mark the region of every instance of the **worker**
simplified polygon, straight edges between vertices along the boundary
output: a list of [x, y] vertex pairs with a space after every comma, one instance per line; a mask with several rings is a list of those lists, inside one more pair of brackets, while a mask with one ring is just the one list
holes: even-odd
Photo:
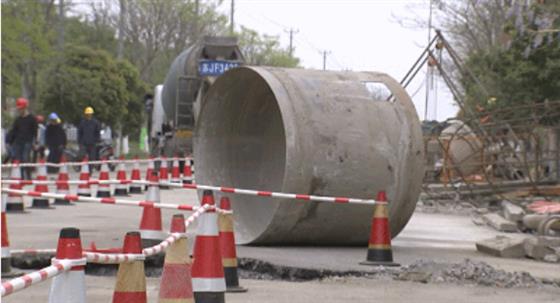
[[[14, 160], [18, 160], [22, 163], [29, 162], [29, 157], [35, 143], [38, 128], [36, 119], [28, 110], [28, 100], [24, 98], [18, 98], [16, 101], [16, 107], [18, 111], [18, 116], [13, 123], [10, 133], [9, 143], [12, 149], [12, 156]], [[26, 169], [22, 168], [22, 177], [25, 179], [31, 179], [31, 170], [29, 167]]]
[[96, 146], [100, 139], [100, 133], [101, 127], [99, 122], [93, 116], [94, 112], [93, 107], [89, 106], [84, 109], [84, 117], [81, 121], [78, 128], [78, 142], [80, 146], [80, 155], [87, 155], [90, 161], [97, 160], [97, 146]]
[[46, 139], [46, 145], [49, 151], [48, 157], [47, 161], [51, 163], [59, 163], [63, 152], [67, 143], [67, 139], [65, 131], [62, 127], [61, 120], [56, 112], [52, 112], [48, 117], [49, 120], [45, 135]]
[[46, 128], [44, 124], [44, 117], [41, 115], [36, 115], [35, 117], [36, 119], [38, 128], [37, 133], [37, 139], [36, 144], [33, 148], [33, 158], [32, 162], [36, 162], [39, 157], [40, 159], [44, 158], [45, 146], [45, 136]]

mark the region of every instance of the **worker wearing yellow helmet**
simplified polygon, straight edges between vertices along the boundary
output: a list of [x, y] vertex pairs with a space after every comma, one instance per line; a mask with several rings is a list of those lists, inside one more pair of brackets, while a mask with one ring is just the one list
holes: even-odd
[[94, 110], [90, 105], [84, 109], [84, 119], [82, 119], [78, 127], [78, 141], [80, 148], [80, 155], [87, 155], [90, 161], [97, 160], [97, 150], [96, 146], [100, 139], [100, 134], [101, 126], [98, 120], [93, 118]]

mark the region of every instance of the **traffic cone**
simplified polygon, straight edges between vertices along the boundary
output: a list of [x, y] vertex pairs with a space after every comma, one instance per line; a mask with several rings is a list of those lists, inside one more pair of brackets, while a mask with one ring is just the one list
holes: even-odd
[[133, 164], [133, 168], [131, 174], [131, 180], [133, 181], [130, 185], [129, 191], [131, 194], [135, 194], [142, 193], [142, 186], [139, 184], [133, 182], [141, 180], [140, 171], [138, 160], [138, 159], [137, 155]]
[[[57, 184], [57, 193], [60, 194], [69, 194], [69, 185], [63, 182], [65, 182], [69, 180], [68, 171], [68, 167], [66, 164], [66, 159], [64, 155], [61, 156], [59, 172], [58, 176], [57, 181], [60, 181]], [[69, 200], [58, 198], [56, 198], [54, 202], [55, 205], [72, 205]]]
[[73, 266], [69, 271], [64, 272], [53, 278], [49, 294], [49, 303], [79, 303], [86, 302], [85, 285], [85, 260], [82, 255], [82, 249], [79, 229], [73, 228], [63, 228], [60, 232], [56, 255], [53, 264], [60, 260], [70, 259], [71, 260], [83, 260], [83, 265], [79, 265]]
[[[220, 213], [218, 216], [219, 234], [221, 252], [222, 262], [226, 282], [227, 292], [246, 292], [247, 289], [239, 285], [238, 270], [234, 231], [233, 220], [233, 215]], [[222, 197], [220, 201], [220, 208], [224, 210], [231, 210], [231, 204], [228, 197]]]
[[[154, 164], [155, 160], [153, 156], [151, 156], [149, 161], [148, 164], [147, 171], [146, 169], [145, 181], [149, 182], [154, 171], [155, 171], [155, 167]], [[150, 185], [146, 185], [144, 190], [148, 190], [149, 186]]]
[[[111, 189], [109, 184], [101, 184], [101, 182], [98, 186], [97, 193], [96, 197], [110, 197], [111, 195]], [[109, 168], [105, 157], [102, 161], [101, 167], [99, 175], [99, 180], [109, 180]]]
[[[82, 165], [82, 166], [79, 178], [82, 181], [89, 181], [90, 177], [90, 173], [89, 169], [88, 160], [87, 156], [83, 158]], [[91, 196], [91, 191], [90, 184], [85, 183], [87, 184], [79, 184], [78, 186], [77, 195], [80, 196], [87, 196], [87, 197]]]
[[1, 274], [2, 278], [10, 278], [18, 276], [23, 274], [23, 273], [12, 271], [11, 264], [11, 254], [9, 246], [9, 242], [6, 212], [6, 206], [7, 194], [2, 192], [1, 211]]
[[[145, 248], [158, 244], [167, 237], [167, 234], [162, 231], [162, 226], [161, 209], [151, 206], [144, 206], [140, 224], [140, 232], [142, 240], [142, 247]], [[158, 182], [159, 182], [157, 174], [152, 174], [150, 181], [151, 183], [146, 194], [146, 201], [154, 203], [160, 203], [160, 194]]]
[[[174, 242], [166, 251], [161, 280], [159, 294], [159, 303], [181, 303], [194, 302], [192, 287], [191, 272], [191, 265], [186, 237], [182, 237]], [[170, 232], [185, 234], [186, 232], [184, 215], [180, 214], [175, 214], [172, 219]]]
[[192, 170], [191, 167], [190, 160], [188, 157], [186, 160], [185, 158], [185, 163], [183, 169], [183, 176], [182, 178], [183, 184], [192, 184], [193, 182]]
[[[44, 159], [39, 159], [39, 165], [37, 168], [37, 175], [36, 180], [41, 181], [47, 181], [46, 163]], [[34, 197], [32, 201], [32, 208], [51, 208], [49, 204], [49, 199], [44, 197]], [[34, 187], [36, 192], [48, 192], [48, 185], [44, 184], [38, 184]]]
[[[25, 211], [23, 199], [22, 195], [17, 194], [9, 193], [6, 202], [6, 211], [9, 213], [21, 213]], [[22, 180], [21, 175], [21, 171], [19, 165], [19, 160], [13, 160], [13, 165], [11, 172], [11, 180], [15, 180], [20, 181]], [[9, 189], [20, 190], [24, 187], [20, 184], [10, 184]]]
[[370, 237], [369, 240], [368, 251], [366, 261], [360, 262], [360, 264], [365, 265], [390, 266], [401, 266], [397, 263], [393, 263], [393, 259], [391, 245], [391, 234], [389, 226], [387, 203], [386, 194], [384, 191], [379, 191], [377, 195], [376, 203], [374, 207], [374, 212], [372, 220]]
[[[217, 213], [212, 209], [200, 215], [198, 225], [196, 238], [194, 248], [194, 261], [192, 269], [192, 277], [194, 296], [196, 302], [225, 302], [225, 296], [226, 286], [222, 264], [220, 249], [220, 244]], [[203, 191], [202, 206], [207, 205], [214, 206], [214, 199], [211, 191], [207, 190]]]
[[[168, 161], [166, 157], [162, 157], [161, 160], [159, 172], [159, 178], [161, 182], [167, 182], [169, 181], [168, 166]], [[160, 185], [160, 189], [169, 189], [169, 186], [164, 185]]]
[[[116, 283], [112, 301], [114, 303], [143, 303], [147, 302], [146, 287], [146, 281], [144, 267], [144, 261], [140, 260], [123, 263], [119, 264]], [[124, 238], [123, 253], [127, 254], [142, 254], [141, 240], [139, 232], [128, 232]]]
[[181, 184], [182, 182], [180, 174], [180, 170], [178, 161], [177, 156], [173, 159], [172, 164], [171, 174], [171, 178], [170, 182], [172, 183]]
[[[127, 180], [125, 164], [124, 163], [124, 156], [122, 156], [118, 159], [121, 160], [118, 165], [117, 178], [117, 180], [121, 181], [125, 181]], [[115, 192], [115, 196], [128, 196], [128, 188], [127, 184], [121, 183], [117, 183], [119, 184], [116, 184]]]

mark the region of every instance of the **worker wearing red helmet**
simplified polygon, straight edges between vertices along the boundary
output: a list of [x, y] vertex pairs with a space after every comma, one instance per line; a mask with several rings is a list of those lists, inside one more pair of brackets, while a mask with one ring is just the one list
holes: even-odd
[[[16, 107], [18, 111], [18, 116], [13, 123], [12, 128], [10, 131], [9, 140], [11, 147], [12, 156], [14, 160], [18, 160], [22, 163], [29, 162], [30, 155], [36, 140], [38, 127], [36, 119], [28, 110], [28, 100], [24, 98], [18, 98], [16, 101]], [[22, 169], [22, 178], [31, 179], [30, 173], [30, 169]]]

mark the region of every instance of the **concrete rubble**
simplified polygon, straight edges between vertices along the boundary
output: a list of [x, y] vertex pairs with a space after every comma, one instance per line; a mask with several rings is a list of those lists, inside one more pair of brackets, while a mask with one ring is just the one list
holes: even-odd
[[483, 220], [490, 226], [499, 231], [508, 232], [516, 232], [518, 231], [517, 224], [504, 218], [498, 214], [496, 213], [489, 213], [482, 216]]

